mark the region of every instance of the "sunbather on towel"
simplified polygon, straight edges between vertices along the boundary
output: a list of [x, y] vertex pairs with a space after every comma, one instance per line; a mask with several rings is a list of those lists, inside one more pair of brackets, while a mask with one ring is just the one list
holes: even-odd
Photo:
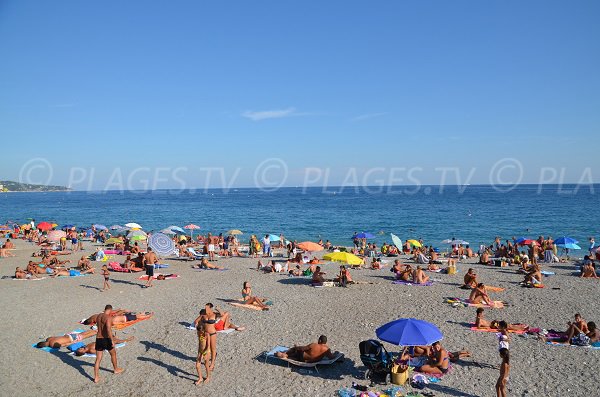
[[336, 356], [331, 351], [327, 344], [327, 337], [322, 334], [319, 338], [317, 343], [312, 343], [306, 346], [295, 346], [286, 352], [279, 352], [275, 354], [278, 358], [289, 359], [301, 362], [314, 363], [318, 362], [325, 358], [332, 359]]
[[200, 264], [197, 265], [198, 268], [203, 269], [223, 269], [223, 267], [212, 264], [211, 264], [207, 258], [202, 258]]
[[487, 292], [483, 283], [479, 283], [475, 288], [473, 288], [470, 294], [469, 298], [469, 302], [473, 304], [478, 304], [482, 303], [487, 304], [491, 304], [492, 301], [489, 296]]
[[61, 276], [67, 276], [71, 277], [80, 276], [86, 274], [93, 274], [94, 272], [94, 268], [89, 268], [91, 269], [84, 270], [82, 271], [74, 269], [66, 270], [58, 270], [51, 274], [50, 275], [51, 278], [55, 278]]
[[255, 305], [261, 308], [265, 311], [269, 309], [264, 303], [262, 299], [259, 298], [252, 295], [252, 291], [250, 283], [246, 281], [243, 285], [242, 293], [242, 297], [244, 301], [244, 304], [249, 305]]
[[404, 265], [404, 269], [397, 273], [396, 274], [396, 278], [397, 280], [408, 281], [412, 280], [413, 274], [413, 270], [411, 265], [408, 264]]
[[57, 349], [66, 346], [70, 345], [96, 335], [97, 331], [95, 330], [91, 330], [80, 333], [72, 333], [66, 334], [62, 336], [49, 337], [44, 341], [39, 342], [36, 346], [37, 348], [50, 347]]
[[429, 374], [435, 374], [439, 375], [446, 374], [449, 368], [449, 356], [447, 351], [442, 347], [440, 341], [433, 343], [430, 350], [428, 362], [424, 365], [420, 367], [415, 368], [416, 371]]
[[479, 284], [477, 280], [477, 275], [474, 270], [473, 268], [469, 268], [467, 272], [464, 277], [464, 283], [462, 287], [461, 285], [461, 288], [468, 289], [474, 288]]
[[[484, 320], [484, 309], [479, 307], [476, 311], [476, 317], [475, 326], [478, 328], [486, 329], [486, 328], [498, 330], [502, 321], [495, 320], [491, 321]], [[524, 324], [507, 324], [507, 329], [510, 331], [527, 331], [529, 328], [529, 326]]]
[[581, 271], [581, 278], [599, 278], [597, 274], [596, 275], [596, 270], [593, 266], [592, 262], [590, 261], [589, 261], [583, 264]]
[[426, 275], [422, 269], [421, 266], [417, 266], [417, 267], [413, 274], [413, 283], [418, 284], [425, 284], [428, 280], [429, 282], [429, 276]]
[[[95, 341], [93, 342], [88, 344], [82, 347], [77, 348], [74, 352], [76, 356], [82, 356], [86, 354], [95, 355], [96, 353], [96, 343]], [[128, 342], [134, 339], [133, 335], [130, 337], [122, 340], [115, 337], [113, 339], [113, 343], [116, 345], [123, 343]], [[70, 349], [74, 347], [73, 345]]]
[[522, 284], [524, 285], [531, 286], [540, 285], [542, 284], [543, 274], [541, 273], [541, 269], [539, 265], [540, 264], [534, 264], [531, 268], [526, 275], [524, 280]]

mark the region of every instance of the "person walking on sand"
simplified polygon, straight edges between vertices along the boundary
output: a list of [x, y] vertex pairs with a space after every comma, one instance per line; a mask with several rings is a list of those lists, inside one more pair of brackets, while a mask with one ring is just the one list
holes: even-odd
[[500, 366], [500, 375], [497, 382], [495, 387], [496, 391], [497, 397], [506, 397], [506, 387], [509, 377], [510, 369], [509, 358], [510, 354], [508, 349], [502, 348], [499, 353], [501, 358], [502, 358], [502, 362]]
[[99, 383], [100, 379], [99, 374], [100, 364], [105, 350], [108, 351], [111, 358], [112, 365], [114, 370], [114, 374], [120, 374], [125, 370], [117, 366], [117, 355], [113, 340], [112, 329], [112, 323], [113, 319], [112, 314], [112, 305], [106, 305], [103, 313], [98, 315], [96, 321], [97, 330], [95, 350], [96, 348], [96, 358], [94, 368], [94, 383]]
[[109, 271], [107, 267], [107, 265], [103, 265], [102, 270], [102, 275], [104, 278], [104, 282], [102, 291], [104, 291], [110, 289], [109, 276]]
[[145, 288], [153, 287], [152, 283], [154, 276], [154, 266], [158, 261], [158, 259], [153, 251], [151, 247], [148, 247], [147, 252], [143, 257], [143, 261], [148, 279]]

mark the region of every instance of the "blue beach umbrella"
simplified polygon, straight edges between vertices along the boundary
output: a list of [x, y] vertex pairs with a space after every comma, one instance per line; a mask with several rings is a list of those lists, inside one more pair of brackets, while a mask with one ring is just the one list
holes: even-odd
[[370, 239], [375, 237], [376, 236], [371, 233], [365, 232], [360, 232], [362, 233], [355, 234], [352, 238], [352, 239], [356, 238], [363, 239]]
[[279, 242], [281, 240], [280, 237], [274, 234], [269, 234], [269, 238], [270, 242]]
[[171, 226], [170, 226], [167, 228], [176, 233], [186, 234], [186, 231], [180, 227], [173, 225]]
[[554, 243], [558, 246], [562, 246], [570, 244], [577, 244], [580, 242], [575, 239], [568, 237], [564, 236], [554, 240]]
[[380, 327], [376, 331], [377, 337], [381, 340], [399, 346], [427, 346], [443, 339], [443, 334], [435, 325], [428, 322], [411, 318], [404, 318], [386, 324]]
[[154, 250], [157, 255], [162, 256], [170, 255], [174, 253], [175, 249], [175, 245], [172, 239], [166, 235], [162, 233], [153, 233], [149, 238], [148, 242], [148, 246]]
[[69, 224], [65, 224], [67, 225], [63, 225], [59, 228], [62, 229], [71, 229], [75, 227], [75, 225]]
[[530, 240], [529, 238], [525, 237], [521, 237], [517, 238], [514, 242], [514, 243], [519, 244], [523, 242], [523, 241]]
[[97, 230], [108, 230], [108, 229], [105, 225], [99, 224], [94, 224], [93, 227]]

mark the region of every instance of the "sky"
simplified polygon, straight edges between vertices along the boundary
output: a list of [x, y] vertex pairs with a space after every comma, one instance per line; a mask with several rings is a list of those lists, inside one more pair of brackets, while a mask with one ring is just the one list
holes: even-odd
[[600, 164], [597, 141], [600, 134], [600, 1], [345, 1], [105, 1], [101, 2], [0, 0], [0, 133], [2, 140], [0, 179], [68, 185], [77, 190], [112, 188], [160, 188], [277, 185], [402, 184], [600, 182]]

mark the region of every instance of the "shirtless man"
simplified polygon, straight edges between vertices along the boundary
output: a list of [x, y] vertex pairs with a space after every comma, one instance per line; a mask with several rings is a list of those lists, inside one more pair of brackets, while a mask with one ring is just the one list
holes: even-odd
[[112, 332], [113, 316], [111, 316], [112, 310], [112, 305], [106, 305], [104, 312], [97, 316], [97, 336], [95, 344], [96, 354], [96, 358], [94, 368], [94, 383], [99, 383], [100, 379], [99, 374], [100, 365], [104, 350], [108, 351], [111, 357], [111, 360], [115, 374], [120, 374], [125, 370], [118, 367], [116, 350], [114, 347], [114, 338]]
[[16, 267], [15, 274], [14, 278], [15, 277], [17, 279], [27, 279], [29, 275], [30, 278], [32, 276], [27, 272], [23, 270], [19, 267]]
[[469, 268], [467, 273], [465, 274], [464, 279], [464, 285], [460, 288], [467, 289], [471, 289], [476, 287], [478, 283], [477, 280], [477, 275], [475, 272], [473, 268]]
[[566, 341], [570, 341], [580, 333], [587, 334], [589, 332], [588, 327], [586, 322], [578, 312], [575, 316], [575, 322], [568, 322], [568, 328], [566, 333], [567, 337]]
[[542, 276], [540, 265], [538, 264], [533, 264], [532, 268], [531, 269], [526, 275], [523, 284], [533, 286], [542, 284], [543, 274]]
[[[96, 342], [93, 342], [86, 345], [80, 347], [76, 346], [79, 344], [74, 344], [68, 347], [68, 349], [75, 353], [76, 356], [82, 356], [86, 354], [94, 355], [97, 353], [96, 346]], [[135, 338], [132, 336], [123, 340], [113, 337], [113, 342], [117, 345], [122, 343], [129, 342]]]
[[417, 267], [413, 274], [413, 283], [418, 284], [425, 284], [428, 280], [429, 282], [429, 276], [426, 275], [422, 269], [421, 266], [417, 266]]
[[208, 259], [204, 257], [203, 259], [202, 257], [200, 264], [199, 264], [196, 266], [200, 269], [209, 269], [220, 270], [224, 269], [224, 267], [216, 265], [210, 263]]
[[448, 352], [441, 346], [440, 341], [433, 343], [430, 349], [429, 358], [427, 364], [415, 369], [416, 371], [424, 373], [441, 375], [447, 373], [449, 368], [449, 357]]
[[147, 252], [143, 258], [143, 264], [146, 270], [146, 275], [148, 276], [148, 280], [144, 288], [149, 288], [153, 286], [152, 283], [154, 275], [154, 264], [158, 263], [158, 259], [154, 252], [153, 252], [151, 247], [148, 247]]
[[398, 259], [396, 259], [392, 268], [391, 267], [391, 271], [395, 274], [401, 273], [404, 268], [404, 264], [403, 266]]
[[297, 361], [309, 363], [313, 363], [321, 361], [323, 358], [327, 358], [331, 359], [335, 357], [327, 345], [327, 336], [321, 335], [318, 340], [318, 343], [312, 343], [306, 346], [295, 346], [287, 351], [285, 352], [279, 352], [275, 354], [278, 358], [291, 359]]
[[[491, 321], [491, 322], [484, 319], [484, 309], [479, 307], [476, 311], [476, 316], [475, 327], [483, 329], [500, 329], [500, 321], [496, 320]], [[507, 330], [512, 331], [525, 331], [529, 329], [529, 326], [522, 324], [507, 324]]]
[[316, 285], [321, 285], [326, 281], [324, 277], [326, 273], [321, 271], [321, 267], [320, 266], [316, 266], [315, 270], [312, 277], [312, 283]]
[[479, 283], [475, 288], [473, 288], [469, 297], [469, 302], [475, 304], [483, 303], [486, 304], [491, 304], [492, 301], [489, 296], [487, 292], [483, 283]]
[[66, 334], [62, 336], [49, 337], [44, 341], [37, 343], [36, 347], [38, 348], [49, 347], [53, 348], [58, 349], [62, 347], [68, 346], [74, 343], [79, 342], [87, 338], [91, 337], [95, 335], [97, 331], [92, 330], [81, 333], [72, 333]]
[[93, 274], [95, 270], [94, 268], [88, 268], [90, 269], [80, 271], [80, 270], [71, 269], [69, 270], [58, 270], [56, 271], [50, 275], [51, 278], [55, 278], [60, 276], [64, 276], [73, 277], [80, 276], [86, 274]]
[[396, 279], [406, 281], [410, 281], [413, 275], [413, 270], [411, 265], [407, 264], [405, 265], [404, 266], [404, 270], [402, 270], [398, 273], [396, 273]]

